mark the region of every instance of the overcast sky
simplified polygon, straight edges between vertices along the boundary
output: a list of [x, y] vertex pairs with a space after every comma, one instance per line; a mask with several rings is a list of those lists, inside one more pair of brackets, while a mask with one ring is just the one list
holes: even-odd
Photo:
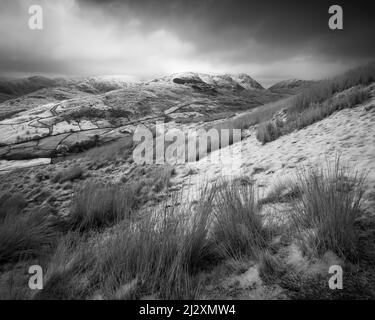
[[[150, 78], [172, 73], [187, 71], [214, 73], [247, 73], [266, 86], [280, 80], [291, 78], [312, 79], [327, 77], [359, 64], [372, 60], [375, 52], [374, 33], [375, 28], [374, 9], [370, 7], [370, 1], [355, 0], [348, 4], [338, 1], [278, 1], [194, 0], [106, 0], [0, 0], [0, 74], [17, 76], [33, 74], [56, 75], [128, 75], [137, 78]], [[328, 27], [328, 7], [333, 4], [341, 4], [344, 12], [344, 30], [331, 31]], [[43, 7], [44, 30], [31, 31], [28, 27], [28, 7], [33, 4], [39, 4]]]

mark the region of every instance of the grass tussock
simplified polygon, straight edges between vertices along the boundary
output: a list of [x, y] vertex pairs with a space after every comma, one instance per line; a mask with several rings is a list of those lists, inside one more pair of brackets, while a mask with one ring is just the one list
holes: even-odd
[[166, 206], [161, 209], [145, 213], [138, 221], [131, 223], [120, 223], [108, 233], [95, 233], [88, 238], [76, 237], [63, 239], [49, 266], [46, 288], [38, 298], [55, 297], [70, 299], [85, 296], [121, 299], [139, 298], [143, 296], [155, 295], [159, 298], [168, 299], [190, 299], [195, 297], [199, 288], [199, 280], [196, 276], [198, 271], [207, 263], [211, 251], [208, 236], [210, 221], [211, 203], [213, 199], [212, 192], [207, 192], [201, 200], [200, 204], [187, 207], [170, 207]]
[[300, 171], [298, 175], [298, 187], [300, 190], [300, 200], [292, 203], [291, 217], [300, 239], [304, 250], [312, 254], [319, 255], [324, 254], [327, 250], [331, 250], [340, 256], [350, 258], [355, 258], [358, 251], [358, 233], [355, 227], [355, 222], [360, 212], [360, 207], [364, 191], [363, 187], [364, 181], [364, 175], [353, 171], [341, 164], [339, 158], [332, 164], [327, 163], [325, 167], [320, 168], [316, 167], [306, 168]]
[[85, 157], [90, 160], [92, 168], [100, 168], [110, 164], [114, 162], [120, 162], [128, 160], [131, 158], [133, 149], [133, 142], [131, 137], [126, 136], [119, 139], [115, 141], [101, 146], [97, 146], [89, 150], [85, 153]]
[[257, 139], [263, 143], [264, 144], [272, 141], [277, 139], [278, 137], [282, 135], [282, 131], [278, 125], [271, 121], [260, 124], [257, 128], [256, 135]]
[[47, 212], [41, 210], [26, 214], [9, 214], [2, 218], [0, 222], [0, 264], [11, 262], [16, 262], [22, 260], [26, 260], [40, 256], [49, 251], [53, 246], [58, 236], [58, 231], [52, 222], [48, 218]]
[[130, 218], [131, 213], [136, 203], [135, 194], [133, 189], [129, 187], [125, 187], [118, 185], [106, 185], [92, 181], [87, 183], [80, 189], [75, 192], [73, 200], [72, 209], [67, 222], [70, 229], [85, 231], [85, 230], [100, 229], [107, 227], [126, 218]]
[[6, 216], [11, 215], [17, 215], [21, 213], [23, 209], [27, 206], [27, 202], [23, 196], [19, 193], [15, 193], [13, 194], [9, 192], [4, 192], [0, 194], [0, 221], [4, 219]]
[[113, 225], [122, 220], [131, 218], [133, 213], [140, 206], [148, 201], [157, 197], [158, 193], [168, 189], [172, 175], [174, 174], [174, 169], [169, 166], [156, 166], [152, 168], [138, 167], [125, 179], [121, 179], [121, 182], [114, 184], [107, 184], [94, 180], [90, 180], [74, 192], [71, 211], [66, 222], [66, 228], [76, 230], [86, 231], [91, 230], [99, 230]]
[[216, 187], [216, 199], [214, 211], [215, 219], [215, 223], [213, 229], [213, 235], [218, 246], [226, 257], [238, 258], [245, 255], [256, 256], [266, 245], [270, 235], [268, 230], [263, 225], [253, 185], [247, 184], [242, 184], [235, 180], [225, 182]]
[[235, 257], [254, 256], [265, 246], [269, 235], [262, 225], [258, 212], [253, 189], [233, 182], [226, 182], [219, 185], [205, 186], [198, 201], [183, 205], [178, 197], [164, 203], [162, 207], [140, 213], [136, 220], [123, 220], [105, 231], [96, 230], [92, 233], [69, 235], [63, 239], [51, 261], [46, 277], [47, 281], [45, 288], [36, 298], [54, 298], [65, 299], [88, 298], [135, 299], [147, 296], [164, 299], [190, 299], [198, 297], [200, 286], [200, 272], [211, 268], [224, 259]]

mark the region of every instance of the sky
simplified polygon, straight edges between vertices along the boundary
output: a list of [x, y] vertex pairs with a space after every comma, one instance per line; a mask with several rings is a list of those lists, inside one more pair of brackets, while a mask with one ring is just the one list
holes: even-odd
[[[372, 61], [375, 53], [375, 19], [371, 16], [375, 13], [370, 1], [358, 0], [348, 3], [343, 1], [249, 0], [116, 0], [0, 0], [0, 75], [6, 76], [43, 75], [91, 76], [100, 75], [125, 75], [135, 79], [148, 79], [179, 72], [190, 71], [209, 73], [247, 73], [266, 87], [278, 81], [292, 78], [305, 79], [319, 79], [338, 74], [350, 68]], [[328, 8], [333, 4], [342, 5], [344, 30], [329, 30], [328, 23], [330, 16]], [[29, 28], [29, 7], [36, 4], [43, 8], [43, 30], [33, 30]]]

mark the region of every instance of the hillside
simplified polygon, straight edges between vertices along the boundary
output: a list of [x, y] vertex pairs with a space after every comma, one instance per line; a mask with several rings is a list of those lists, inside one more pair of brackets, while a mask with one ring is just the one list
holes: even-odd
[[99, 77], [77, 78], [50, 78], [42, 76], [34, 76], [26, 78], [16, 79], [0, 78], [0, 95], [2, 98], [0, 102], [11, 99], [17, 98], [42, 89], [53, 88], [66, 88], [80, 90], [81, 92], [92, 93], [102, 93], [120, 88], [126, 85], [129, 81], [125, 78], [111, 77]]
[[[25, 109], [0, 121], [0, 169], [0, 300], [15, 296], [24, 299], [363, 299], [375, 299], [373, 270], [375, 257], [375, 69], [367, 67], [349, 72], [328, 81], [321, 81], [292, 95], [284, 93], [294, 86], [289, 81], [280, 87], [283, 94], [264, 89], [251, 78], [244, 75], [206, 75], [194, 73], [177, 74], [141, 83], [128, 83], [119, 89], [94, 93], [64, 87], [44, 88], [20, 97]], [[164, 120], [167, 133], [195, 129], [241, 129], [241, 139], [212, 148], [212, 137], [205, 156], [160, 163], [138, 163], [133, 151], [138, 144], [131, 139], [136, 125], [151, 128], [152, 138], [148, 151], [155, 151], [154, 141], [160, 134], [155, 128], [155, 122]], [[25, 268], [36, 261], [45, 263], [44, 290], [27, 290]], [[345, 274], [343, 290], [333, 290], [328, 286], [329, 270], [332, 265], [341, 267]], [[176, 141], [186, 150], [189, 140]], [[72, 96], [57, 101], [62, 91]], [[10, 106], [5, 102], [0, 107]]]
[[91, 78], [80, 81], [66, 81], [65, 85], [54, 86], [37, 90], [33, 92], [0, 104], [0, 123], [0, 159], [21, 159], [53, 157], [70, 152], [76, 152], [117, 139], [132, 132], [136, 124], [146, 124], [157, 119], [181, 124], [200, 123], [232, 116], [236, 113], [251, 109], [265, 103], [279, 99], [280, 95], [264, 90], [260, 84], [247, 75], [210, 75], [190, 73], [183, 73], [146, 82], [135, 83], [111, 82]]
[[278, 82], [267, 89], [269, 90], [269, 91], [274, 93], [290, 95], [292, 94], [296, 94], [309, 87], [313, 85], [317, 81], [311, 81], [295, 79], [289, 79], [291, 80], [286, 80]]

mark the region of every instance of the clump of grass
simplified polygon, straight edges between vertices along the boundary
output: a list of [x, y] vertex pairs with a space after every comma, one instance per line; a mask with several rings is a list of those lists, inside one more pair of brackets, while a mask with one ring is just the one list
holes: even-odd
[[262, 144], [276, 140], [282, 133], [279, 127], [274, 122], [270, 121], [258, 125], [257, 129], [256, 134], [257, 139], [262, 142]]
[[305, 251], [314, 254], [324, 254], [328, 249], [343, 257], [355, 258], [357, 254], [358, 235], [355, 228], [355, 222], [360, 212], [360, 207], [364, 190], [364, 175], [354, 172], [340, 163], [339, 157], [333, 164], [327, 163], [326, 167], [311, 167], [300, 170], [297, 183], [300, 190], [300, 201], [293, 202], [293, 208], [291, 212], [292, 221], [300, 237], [302, 246]]
[[169, 167], [165, 167], [155, 172], [154, 176], [153, 174], [153, 187], [155, 192], [159, 192], [169, 187], [170, 183], [170, 180], [173, 174], [175, 173], [174, 168]]
[[57, 231], [55, 227], [48, 218], [44, 209], [30, 214], [20, 215], [6, 215], [0, 223], [0, 263], [15, 262], [36, 257], [41, 255], [51, 249], [55, 242], [57, 235]]
[[118, 185], [106, 185], [92, 181], [91, 181], [75, 192], [72, 204], [72, 209], [67, 222], [69, 227], [73, 229], [78, 229], [83, 231], [95, 229], [100, 229], [111, 225], [125, 218], [130, 218], [133, 209], [136, 203], [135, 195], [133, 189], [129, 187], [125, 187]]
[[220, 247], [224, 256], [238, 258], [244, 255], [256, 256], [261, 249], [265, 247], [269, 236], [269, 231], [263, 225], [254, 190], [254, 187], [250, 184], [241, 184], [235, 181], [226, 181], [220, 185], [216, 186], [216, 199], [214, 212], [215, 216], [215, 223], [213, 229], [213, 235], [215, 240]]
[[110, 143], [90, 149], [84, 156], [91, 161], [93, 167], [102, 167], [118, 160], [127, 160], [131, 158], [133, 147], [133, 142], [131, 137], [123, 137]]
[[94, 257], [94, 250], [87, 238], [76, 232], [69, 232], [59, 240], [58, 244], [54, 253], [50, 259], [44, 279], [44, 285], [43, 290], [37, 291], [33, 298], [35, 299], [46, 300], [52, 299], [56, 300], [83, 299], [89, 294], [89, 282], [88, 275], [92, 272], [95, 261], [98, 257]]
[[55, 183], [60, 182], [58, 183], [63, 183], [67, 181], [73, 181], [73, 180], [81, 178], [84, 172], [82, 168], [76, 165], [73, 166], [67, 169], [62, 170], [56, 173], [57, 174], [53, 176], [51, 180]]
[[213, 197], [213, 192], [206, 192], [198, 205], [185, 207], [167, 206], [151, 212], [145, 212], [138, 220], [131, 223], [120, 223], [107, 232], [91, 234], [87, 239], [81, 236], [75, 237], [73, 246], [71, 239], [64, 239], [61, 243], [48, 268], [46, 285], [39, 298], [60, 298], [64, 299], [90, 297], [97, 295], [106, 298], [138, 298], [152, 294], [159, 298], [166, 299], [190, 299], [196, 297], [199, 287], [199, 280], [196, 273], [210, 260], [208, 258], [213, 251], [208, 237]]
[[175, 173], [175, 169], [168, 165], [155, 165], [151, 166], [140, 166], [136, 167], [130, 174], [123, 177], [121, 181], [131, 186], [134, 190], [137, 198], [140, 203], [144, 203], [151, 199], [157, 193], [164, 191], [168, 191], [170, 184], [170, 180]]
[[8, 192], [4, 192], [0, 194], [0, 221], [9, 215], [17, 215], [27, 206], [27, 202], [21, 193], [16, 193], [12, 194]]
[[[101, 268], [106, 268], [99, 275], [112, 275], [100, 283], [106, 284], [104, 291], [109, 291], [118, 286], [119, 278], [121, 283], [128, 283], [137, 278], [139, 288], [138, 293], [156, 293], [159, 298], [170, 299], [190, 299], [196, 297], [199, 286], [199, 280], [195, 277], [198, 270], [204, 267], [212, 253], [211, 245], [208, 239], [213, 193], [209, 191], [201, 197], [198, 206], [191, 205], [179, 207], [173, 206], [169, 207], [165, 206], [161, 210], [146, 215], [135, 225], [131, 226], [124, 232], [119, 232], [116, 237], [112, 238], [104, 249], [105, 260], [101, 262]], [[179, 200], [175, 199], [174, 204]]]

